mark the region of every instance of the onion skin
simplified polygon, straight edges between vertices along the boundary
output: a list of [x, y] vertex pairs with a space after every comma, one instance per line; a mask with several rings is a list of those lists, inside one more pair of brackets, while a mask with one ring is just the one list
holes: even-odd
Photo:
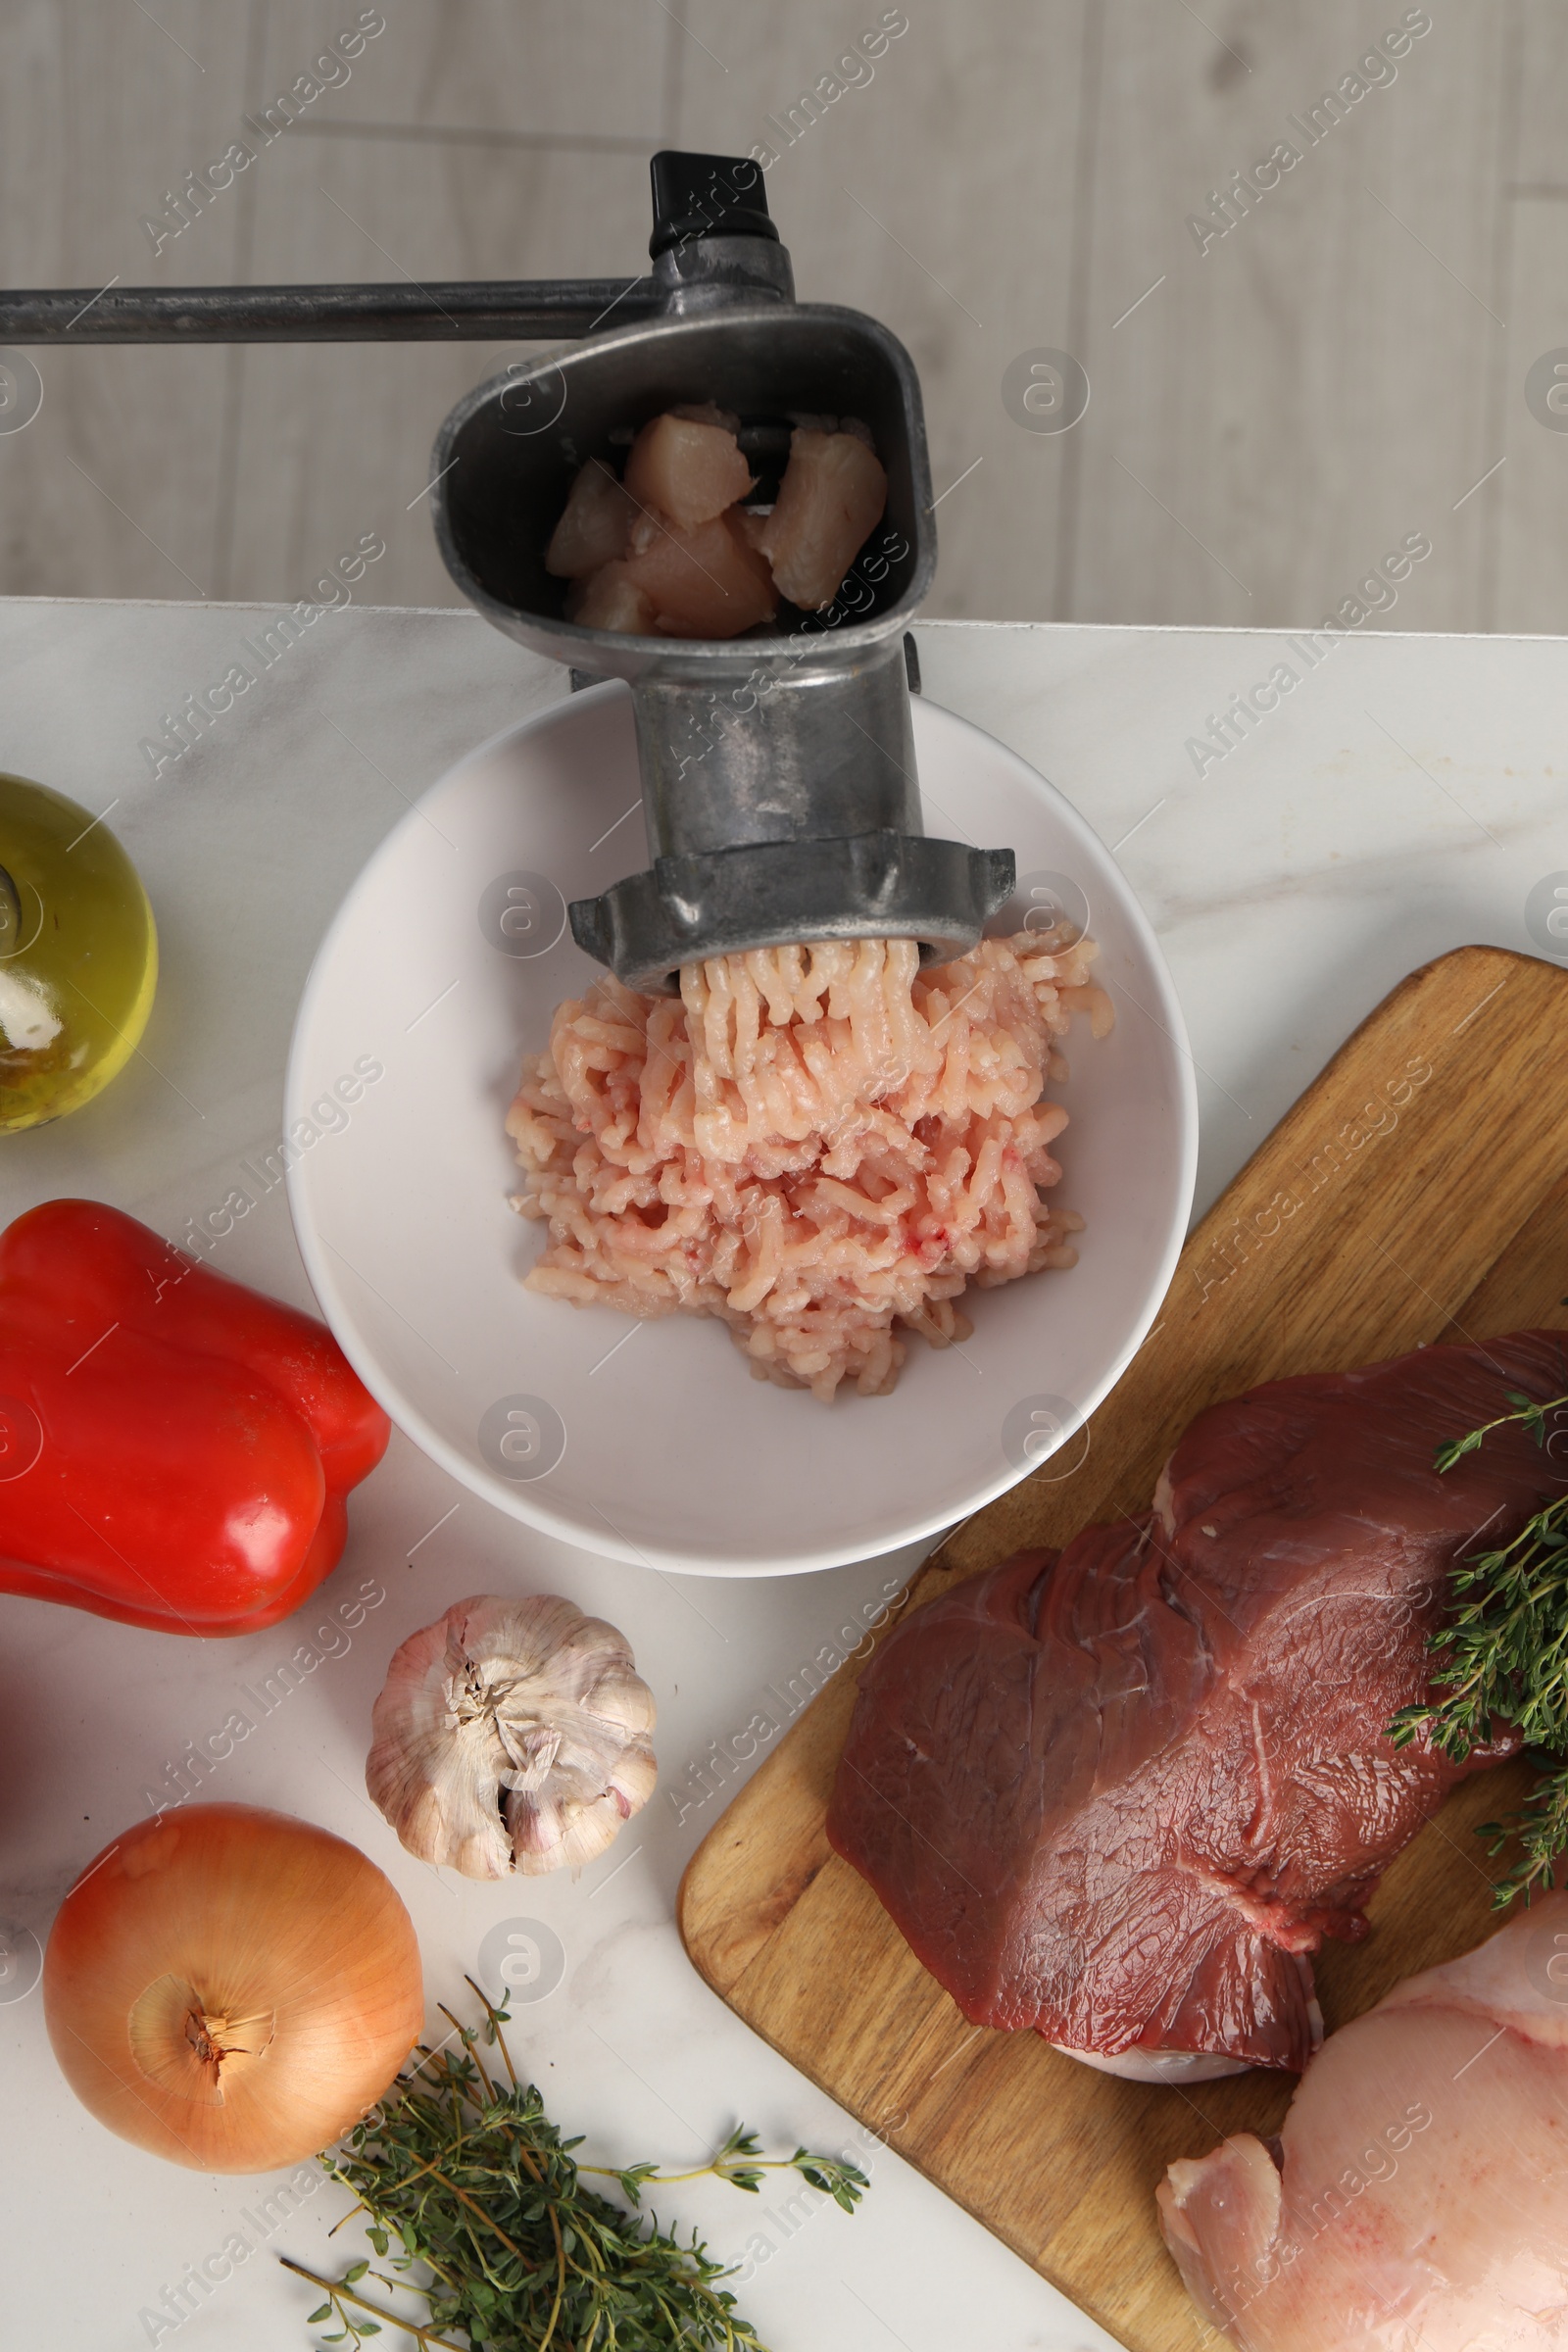
[[[156, 2155], [208, 2172], [261, 2174], [296, 2163], [341, 2138], [388, 2089], [422, 2031], [424, 2006], [418, 1948], [410, 1916], [387, 1877], [357, 1848], [326, 1831], [272, 1810], [233, 1804], [191, 1804], [134, 1825], [84, 1872], [65, 1899], [50, 1935], [43, 1974], [44, 2017], [58, 2063], [78, 2099], [110, 2130]], [[227, 2021], [232, 2053], [216, 2059], [191, 2009]], [[199, 1996], [189, 2003], [168, 1982]]]

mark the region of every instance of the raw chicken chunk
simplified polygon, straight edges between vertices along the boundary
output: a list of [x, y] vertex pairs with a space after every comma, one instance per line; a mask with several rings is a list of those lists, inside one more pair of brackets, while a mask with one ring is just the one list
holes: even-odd
[[622, 568], [625, 580], [644, 594], [652, 609], [657, 632], [689, 638], [729, 638], [774, 615], [778, 601], [766, 561], [747, 544], [732, 514], [725, 513], [690, 530], [667, 528], [660, 521], [640, 516], [633, 530], [633, 551]]
[[573, 480], [565, 508], [552, 535], [546, 554], [546, 569], [555, 576], [577, 580], [624, 554], [630, 525], [638, 510], [603, 460], [593, 459], [583, 466]]
[[792, 434], [790, 456], [773, 511], [760, 539], [779, 590], [804, 611], [817, 610], [831, 601], [886, 505], [887, 479], [879, 460], [858, 433], [798, 428]]
[[754, 487], [749, 464], [739, 450], [734, 432], [714, 423], [668, 412], [655, 418], [638, 433], [628, 457], [624, 475], [625, 490], [640, 509], [654, 509], [684, 532], [712, 520]]
[[1231, 2137], [1205, 2159], [1175, 2162], [1157, 2193], [1162, 2230], [1196, 2302], [1241, 2352], [1560, 2352], [1568, 2343], [1568, 1892], [1539, 1900], [1471, 1954], [1401, 1983], [1381, 2004], [1333, 2034], [1306, 2072], [1284, 2124], [1278, 2163], [1252, 2134]]
[[741, 417], [734, 412], [722, 408], [714, 403], [709, 402], [700, 404], [677, 404], [667, 413], [673, 416], [697, 422], [722, 426], [728, 433], [739, 436]]
[[635, 583], [624, 561], [608, 563], [585, 580], [574, 582], [565, 602], [566, 617], [584, 626], [634, 634], [650, 634], [655, 630], [655, 609], [648, 595]]
[[[1277, 1381], [1199, 1415], [1173, 1451], [1151, 1518], [1087, 1529], [1060, 1553], [1027, 1552], [910, 1614], [864, 1674], [827, 1819], [829, 1840], [868, 1881], [916, 1953], [976, 2024], [1036, 2030], [1056, 2044], [1094, 2053], [1200, 2052], [1299, 2069], [1314, 2046], [1311, 1955], [1325, 1936], [1358, 1939], [1379, 1876], [1440, 1804], [1460, 1769], [1420, 1740], [1396, 1750], [1384, 1731], [1397, 1710], [1424, 1697], [1450, 1566], [1486, 1524], [1489, 1543], [1505, 1543], [1538, 1506], [1550, 1473], [1523, 1429], [1500, 1429], [1446, 1476], [1433, 1468], [1436, 1444], [1494, 1418], [1512, 1389], [1543, 1399], [1563, 1393], [1565, 1334], [1541, 1330], [1471, 1347], [1435, 1347], [1364, 1370]], [[1514, 1751], [1517, 1737], [1501, 1730], [1464, 1770]]]

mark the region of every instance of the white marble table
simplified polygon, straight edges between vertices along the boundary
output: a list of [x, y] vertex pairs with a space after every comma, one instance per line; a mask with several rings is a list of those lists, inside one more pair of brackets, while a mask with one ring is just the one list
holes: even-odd
[[[745, 2269], [741, 2305], [777, 2352], [1087, 2351], [1109, 2340], [750, 2034], [689, 1970], [672, 1922], [679, 1870], [721, 1804], [705, 1757], [747, 1722], [763, 1684], [786, 1678], [908, 1572], [909, 1554], [776, 1583], [664, 1579], [567, 1549], [502, 1518], [398, 1439], [353, 1505], [351, 1545], [322, 1601], [370, 1580], [385, 1599], [206, 1782], [211, 1795], [294, 1809], [360, 1842], [393, 1877], [416, 1916], [432, 1998], [448, 1996], [515, 1922], [543, 1923], [562, 1947], [561, 1981], [517, 2012], [520, 2048], [560, 2120], [615, 2160], [697, 2161], [742, 2116], [771, 2142], [858, 2148], [874, 2185], [853, 2221], [816, 2198], [681, 2190], [675, 2210]], [[1568, 957], [1545, 918], [1568, 872], [1563, 642], [1376, 635], [1318, 645], [1240, 632], [937, 624], [919, 633], [926, 692], [1010, 743], [1064, 790], [1118, 854], [1162, 937], [1190, 1026], [1204, 1125], [1199, 1206], [1205, 1206], [1348, 1032], [1407, 969], [1467, 940]], [[275, 615], [266, 608], [37, 601], [0, 603], [0, 766], [46, 780], [109, 818], [144, 873], [160, 921], [165, 969], [143, 1055], [85, 1112], [0, 1145], [2, 1214], [67, 1192], [108, 1199], [173, 1236], [233, 1161], [275, 1136], [291, 1014], [314, 950], [349, 879], [417, 792], [471, 744], [565, 692], [565, 678], [463, 612], [346, 609], [321, 619], [185, 756], [155, 778], [140, 743]], [[498, 1888], [436, 1874], [405, 1855], [361, 1791], [369, 1706], [394, 1644], [461, 1595], [556, 1588], [624, 1627], [661, 1701], [662, 1793], [615, 1849], [582, 1876]], [[52, 2351], [287, 2352], [313, 2300], [272, 2258], [322, 2259], [341, 2197], [177, 2172], [110, 2138], [75, 2105], [56, 2072], [27, 1972], [0, 1982], [0, 2205], [8, 2226], [0, 2337]], [[170, 1769], [290, 1651], [295, 1627], [224, 1643], [141, 1633], [22, 1598], [0, 1597], [0, 1913], [24, 1956], [79, 1867], [168, 1790]], [[310, 1303], [280, 1190], [225, 1241], [220, 1270]], [[1297, 682], [1218, 759], [1187, 746], [1283, 662]]]

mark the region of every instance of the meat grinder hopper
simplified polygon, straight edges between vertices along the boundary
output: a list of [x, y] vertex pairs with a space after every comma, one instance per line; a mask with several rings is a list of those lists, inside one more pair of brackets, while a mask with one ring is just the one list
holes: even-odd
[[[584, 675], [625, 679], [631, 690], [651, 867], [569, 908], [577, 943], [633, 988], [669, 994], [683, 962], [800, 942], [893, 936], [915, 939], [925, 962], [970, 950], [1014, 886], [1014, 856], [926, 835], [916, 775], [904, 638], [935, 572], [936, 537], [919, 384], [907, 352], [878, 321], [845, 307], [800, 304], [755, 161], [665, 151], [653, 157], [653, 271], [643, 278], [469, 284], [67, 290], [0, 293], [0, 343], [576, 338], [477, 387], [455, 406], [438, 435], [432, 470], [433, 522], [456, 584], [496, 627]], [[713, 403], [734, 414], [764, 504], [787, 462], [791, 424], [803, 418], [851, 417], [868, 427], [888, 480], [887, 509], [829, 606], [811, 613], [784, 604], [775, 620], [728, 641], [616, 634], [566, 619], [564, 583], [545, 570], [544, 554], [577, 469], [592, 457], [613, 464], [640, 425], [673, 406]]]

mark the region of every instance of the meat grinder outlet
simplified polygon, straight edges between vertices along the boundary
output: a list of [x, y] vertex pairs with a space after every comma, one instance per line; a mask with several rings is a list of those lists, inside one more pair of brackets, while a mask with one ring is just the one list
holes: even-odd
[[925, 960], [944, 960], [973, 946], [989, 916], [1013, 888], [1013, 857], [925, 836], [916, 785], [904, 644], [898, 638], [852, 661], [797, 656], [759, 661], [729, 692], [698, 674], [647, 673], [632, 686], [652, 867], [569, 907], [576, 942], [635, 989], [655, 994], [678, 986], [678, 965], [708, 957], [806, 941], [893, 936], [917, 938]]

